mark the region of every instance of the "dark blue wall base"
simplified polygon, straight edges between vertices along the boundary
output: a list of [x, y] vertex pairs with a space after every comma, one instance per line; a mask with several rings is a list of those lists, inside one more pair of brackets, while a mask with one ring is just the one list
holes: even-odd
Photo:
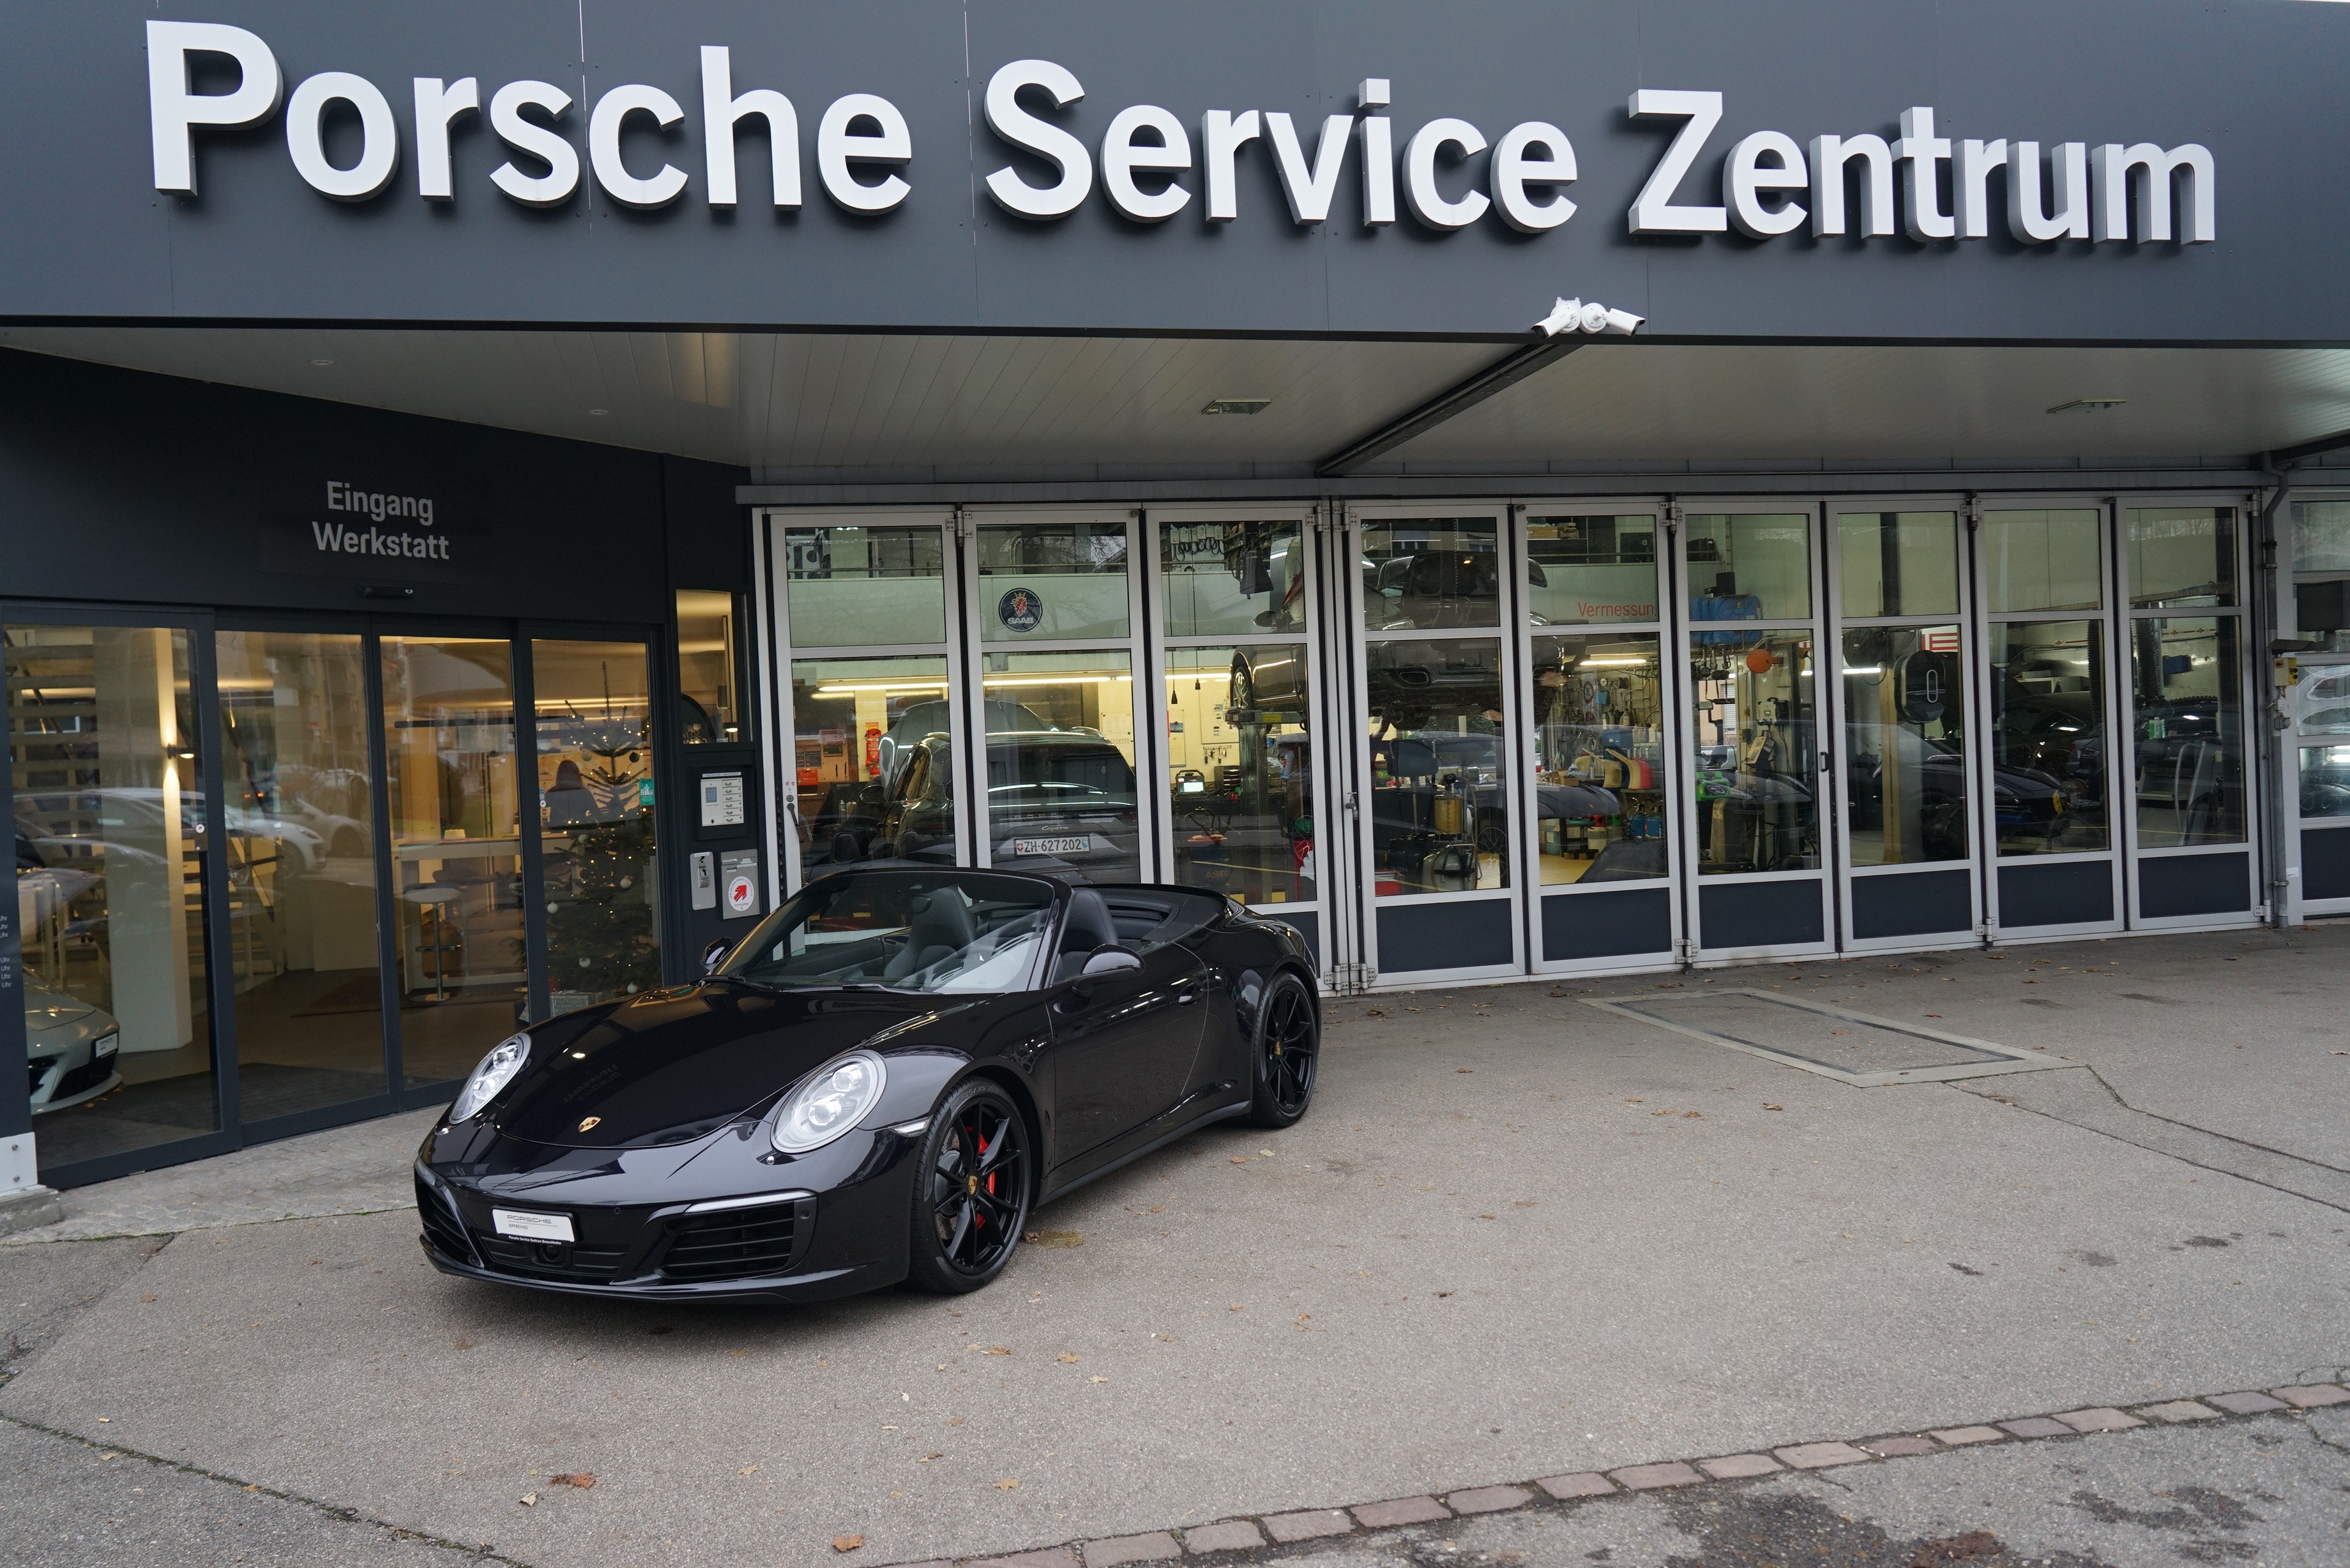
[[1699, 939], [1704, 949], [1718, 950], [1815, 943], [1825, 940], [1825, 921], [1819, 879], [1810, 877], [1800, 880], [1700, 887], [1699, 894]]
[[1481, 900], [1378, 908], [1377, 913], [1378, 971], [1383, 975], [1508, 964], [1513, 961], [1510, 901], [1504, 898]]
[[1651, 955], [1669, 957], [1671, 949], [1669, 889], [1656, 888], [1607, 892], [1555, 893], [1541, 900], [1541, 930], [1544, 960], [1555, 961]]

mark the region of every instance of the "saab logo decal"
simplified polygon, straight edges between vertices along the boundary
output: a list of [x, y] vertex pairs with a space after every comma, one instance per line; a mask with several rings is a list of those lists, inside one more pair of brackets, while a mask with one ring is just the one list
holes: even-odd
[[1009, 630], [1024, 633], [1035, 630], [1043, 619], [1043, 603], [1040, 596], [1033, 588], [1019, 587], [1007, 590], [1000, 598], [997, 611], [1000, 622]]

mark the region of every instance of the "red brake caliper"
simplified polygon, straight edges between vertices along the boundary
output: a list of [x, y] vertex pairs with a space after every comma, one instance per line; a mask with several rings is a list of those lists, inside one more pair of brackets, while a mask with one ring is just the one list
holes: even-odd
[[[983, 1166], [993, 1154], [993, 1147], [983, 1140], [981, 1159]], [[986, 1188], [991, 1196], [994, 1195], [996, 1176], [992, 1170], [986, 1178]], [[976, 1211], [973, 1216], [977, 1226], [983, 1228], [987, 1221], [984, 1211]], [[1002, 1136], [1000, 1132], [999, 1142]]]

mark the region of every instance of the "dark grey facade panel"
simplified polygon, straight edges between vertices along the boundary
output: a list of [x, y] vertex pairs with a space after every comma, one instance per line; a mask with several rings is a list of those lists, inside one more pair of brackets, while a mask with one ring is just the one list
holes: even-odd
[[[743, 471], [651, 454], [12, 352], [0, 352], [0, 592], [10, 597], [187, 604], [275, 610], [366, 611], [644, 625], [670, 618], [662, 541], [684, 587], [746, 587], [744, 514], [732, 500]], [[423, 540], [413, 557], [318, 547], [321, 529]], [[432, 521], [361, 510], [373, 498], [432, 503]], [[328, 485], [344, 485], [345, 507], [330, 505]]]
[[[2350, 341], [2350, 302], [2331, 274], [2350, 236], [2350, 146], [2337, 110], [2350, 29], [2341, 7], [2268, 2], [2211, 8], [2178, 0], [1807, 0], [1768, 7], [1677, 0], [1494, 0], [1441, 7], [1330, 0], [1200, 0], [1180, 6], [1069, 0], [918, 0], [881, 9], [754, 0], [549, 0], [326, 7], [286, 0], [211, 0], [177, 15], [247, 28], [267, 43], [291, 86], [325, 70], [358, 73], [385, 94], [402, 157], [380, 195], [340, 202], [307, 186], [290, 159], [284, 112], [246, 129], [195, 130], [198, 195], [159, 192], [152, 173], [142, 4], [94, 0], [76, 6], [14, 6], [0, 22], [0, 133], [17, 152], [0, 171], [0, 318], [583, 324], [1523, 338], [1558, 295], [1599, 300], [1646, 317], [1645, 334], [1679, 338], [2266, 343]], [[1724, 112], [1672, 201], [1718, 206], [1729, 150], [1748, 132], [1898, 138], [1904, 110], [1931, 108], [1940, 138], [2206, 147], [2214, 161], [2213, 243], [2015, 242], [1998, 213], [1985, 239], [1631, 234], [1627, 214], [1682, 122], [1627, 116], [1638, 88], [1720, 91]], [[1045, 115], [1098, 156], [1110, 119], [1131, 104], [1165, 107], [1199, 140], [1206, 110], [1287, 112], [1313, 157], [1325, 116], [1354, 112], [1358, 81], [1387, 77], [1396, 151], [1429, 119], [1457, 116], [1492, 141], [1520, 122], [1549, 121], [1573, 142], [1575, 215], [1547, 233], [1522, 234], [1489, 215], [1448, 233], [1413, 220], [1367, 228], [1360, 137], [1349, 141], [1326, 222], [1293, 223], [1266, 135], [1239, 154], [1233, 221], [1205, 223], [1195, 157], [1190, 206], [1161, 224], [1135, 223], [1095, 191], [1071, 213], [1045, 223], [1011, 216], [983, 193], [986, 175], [1007, 165], [1045, 184], [1050, 166], [1002, 142], [977, 109], [997, 67], [1033, 56], [1067, 67], [1086, 96]], [[507, 82], [539, 78], [577, 99], [556, 126], [584, 157], [592, 105], [616, 85], [656, 85], [685, 110], [669, 130], [639, 115], [620, 140], [639, 177], [671, 162], [689, 178], [681, 198], [650, 212], [618, 205], [587, 174], [567, 202], [525, 209], [489, 182], [507, 151], [479, 115], [452, 130], [453, 201], [419, 195], [411, 80], [474, 77], [484, 106]], [[741, 136], [739, 207], [708, 204], [698, 48], [727, 46], [734, 91], [780, 88], [798, 111], [803, 204], [771, 208], [764, 135]], [[825, 108], [851, 91], [881, 94], [905, 116], [911, 195], [886, 216], [851, 215], [826, 199], [813, 149]], [[1441, 194], [1492, 191], [1492, 152], [1438, 163]], [[359, 159], [357, 116], [328, 117], [324, 149], [338, 166]], [[234, 74], [203, 67], [194, 90], [227, 91]]]

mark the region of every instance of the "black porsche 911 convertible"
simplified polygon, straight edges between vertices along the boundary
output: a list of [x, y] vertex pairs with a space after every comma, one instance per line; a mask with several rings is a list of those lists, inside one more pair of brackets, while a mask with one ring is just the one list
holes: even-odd
[[489, 1053], [421, 1149], [414, 1168], [426, 1254], [444, 1272], [555, 1291], [658, 1299], [825, 1299], [904, 1281], [943, 1293], [978, 1289], [1003, 1270], [1033, 1207], [1208, 1123], [1236, 1116], [1277, 1128], [1305, 1115], [1315, 1087], [1320, 1034], [1312, 961], [1298, 931], [1194, 888], [1091, 885], [1009, 871], [873, 869], [822, 878], [780, 907], [730, 951], [714, 948], [706, 981], [567, 1013], [512, 1037]]

